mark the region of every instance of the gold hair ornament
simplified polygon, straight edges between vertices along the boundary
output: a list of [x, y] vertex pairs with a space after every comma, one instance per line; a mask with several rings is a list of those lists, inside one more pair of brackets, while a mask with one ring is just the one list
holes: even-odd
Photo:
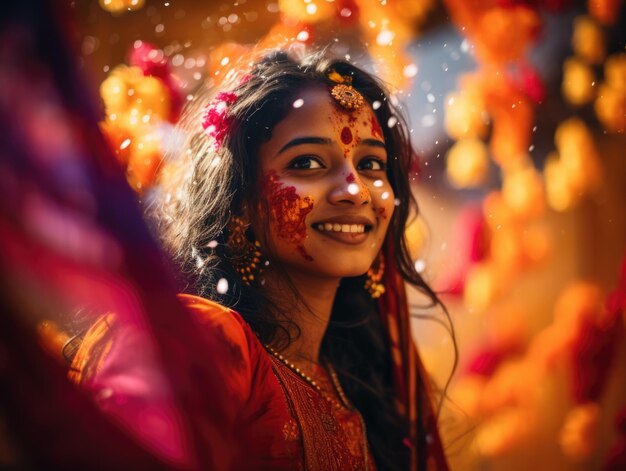
[[352, 81], [352, 77], [340, 74], [334, 70], [332, 70], [327, 74], [328, 79], [336, 83], [331, 89], [331, 95], [342, 107], [352, 111], [353, 110], [357, 110], [364, 104], [364, 97], [351, 85]]

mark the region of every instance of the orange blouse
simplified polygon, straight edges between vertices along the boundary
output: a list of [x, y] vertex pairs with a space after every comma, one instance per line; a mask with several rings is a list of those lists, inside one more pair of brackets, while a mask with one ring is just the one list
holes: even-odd
[[[358, 412], [342, 404], [325, 369], [319, 366], [312, 372], [323, 394], [266, 350], [239, 314], [205, 299], [188, 295], [180, 295], [180, 299], [194, 315], [200, 328], [221, 332], [225, 341], [224, 358], [207, 358], [223, 376], [223, 386], [236, 405], [231, 429], [236, 431], [234, 437], [223, 437], [225, 446], [211, 444], [214, 454], [224, 450], [224, 456], [217, 457], [217, 461], [224, 464], [222, 469], [265, 470], [375, 470], [376, 466], [367, 442], [364, 424]], [[88, 332], [73, 362], [69, 377], [89, 391], [103, 410], [132, 434], [145, 446], [165, 461], [186, 465], [193, 464], [192, 444], [187, 443], [185, 428], [178, 417], [175, 404], [168, 400], [167, 387], [159, 373], [158, 360], [150, 353], [149, 334], [134, 331], [131, 327], [117, 325], [115, 316], [109, 315], [101, 318]]]

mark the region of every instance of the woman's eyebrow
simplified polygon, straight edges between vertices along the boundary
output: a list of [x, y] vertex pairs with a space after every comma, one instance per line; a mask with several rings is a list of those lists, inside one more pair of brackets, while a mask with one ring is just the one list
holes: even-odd
[[309, 137], [304, 137], [296, 138], [292, 140], [287, 143], [280, 149], [276, 155], [280, 154], [289, 148], [300, 145], [307, 144], [316, 144], [331, 145], [333, 141], [329, 138], [311, 136]]
[[368, 138], [366, 139], [361, 140], [360, 145], [364, 145], [386, 149], [386, 147], [385, 143], [379, 140], [375, 139]]

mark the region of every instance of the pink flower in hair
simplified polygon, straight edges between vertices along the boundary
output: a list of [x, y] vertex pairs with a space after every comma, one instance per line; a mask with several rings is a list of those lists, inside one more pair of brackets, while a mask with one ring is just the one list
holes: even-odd
[[214, 98], [206, 107], [203, 119], [202, 126], [208, 136], [213, 139], [214, 146], [217, 150], [221, 146], [226, 135], [229, 131], [232, 124], [232, 117], [227, 116], [228, 106], [236, 102], [238, 98], [236, 94], [232, 92], [219, 92]]

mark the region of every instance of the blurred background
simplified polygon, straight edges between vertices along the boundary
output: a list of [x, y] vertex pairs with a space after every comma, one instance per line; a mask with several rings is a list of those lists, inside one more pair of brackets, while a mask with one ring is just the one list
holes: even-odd
[[[626, 470], [626, 346], [624, 341], [626, 277], [626, 21], [622, 0], [242, 0], [220, 1], [79, 0], [70, 2], [70, 39], [100, 108], [100, 127], [139, 202], [147, 203], [176, 163], [175, 150], [179, 142], [174, 128], [183, 106], [201, 84], [216, 87], [263, 49], [287, 45], [293, 48], [324, 47], [383, 78], [408, 118], [417, 155], [412, 177], [421, 213], [408, 230], [416, 268], [440, 293], [454, 325], [454, 338], [440, 315], [422, 306], [418, 293], [410, 293], [415, 313], [414, 334], [427, 368], [441, 389], [449, 382], [440, 422], [452, 470]], [[453, 373], [456, 343], [459, 361]]]

